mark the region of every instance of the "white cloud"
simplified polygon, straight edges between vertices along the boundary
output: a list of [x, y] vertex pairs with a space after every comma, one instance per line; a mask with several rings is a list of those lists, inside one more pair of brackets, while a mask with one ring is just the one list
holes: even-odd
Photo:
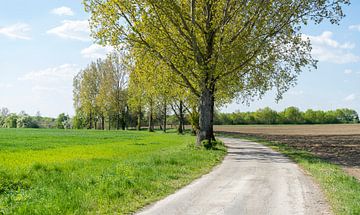
[[16, 24], [4, 27], [0, 27], [0, 35], [3, 35], [13, 39], [17, 39], [30, 40], [31, 38], [27, 33], [31, 30], [30, 26], [28, 24], [22, 23], [16, 23]]
[[349, 42], [341, 44], [335, 40], [332, 39], [333, 33], [329, 31], [324, 31], [321, 35], [317, 36], [304, 35], [307, 37], [311, 40], [312, 44], [319, 45], [323, 45], [335, 48], [346, 49], [351, 49], [355, 48], [355, 44]]
[[71, 8], [63, 6], [62, 7], [56, 8], [52, 10], [51, 9], [51, 13], [56, 15], [63, 16], [73, 16], [74, 14], [74, 13]]
[[97, 44], [93, 44], [88, 47], [82, 50], [81, 53], [83, 57], [91, 59], [105, 58], [107, 54], [113, 51], [114, 49], [110, 46], [102, 46]]
[[353, 25], [349, 26], [350, 31], [351, 30], [355, 30], [360, 31], [360, 24], [358, 25]]
[[350, 69], [346, 69], [344, 72], [344, 74], [348, 74], [348, 75], [353, 73], [354, 72]]
[[344, 98], [345, 101], [350, 102], [355, 100], [356, 99], [356, 95], [355, 94], [351, 94]]
[[360, 57], [349, 51], [355, 48], [355, 44], [348, 42], [344, 43], [340, 43], [336, 40], [332, 39], [333, 33], [329, 31], [324, 31], [320, 36], [302, 35], [303, 39], [310, 39], [313, 48], [312, 53], [313, 56], [320, 61], [326, 62], [330, 62], [338, 64], [344, 64], [358, 62], [360, 61]]
[[24, 105], [27, 105], [26, 111], [30, 110], [35, 113], [38, 109], [45, 115], [55, 116], [62, 112], [66, 112], [73, 113], [72, 104], [73, 77], [81, 70], [80, 66], [72, 64], [65, 64], [61, 65], [30, 72], [18, 78], [17, 89], [23, 91], [21, 94], [23, 95], [22, 103], [17, 104], [25, 109]]
[[79, 40], [82, 41], [91, 41], [90, 34], [89, 24], [87, 20], [64, 20], [61, 25], [51, 29], [47, 31], [48, 34], [52, 34], [62, 38], [69, 39]]
[[40, 82], [47, 82], [47, 83], [51, 82], [68, 81], [72, 82], [73, 77], [77, 74], [80, 69], [77, 65], [71, 64], [63, 64], [63, 65], [56, 67], [48, 68], [43, 70], [30, 72], [19, 78], [19, 80], [29, 81]]

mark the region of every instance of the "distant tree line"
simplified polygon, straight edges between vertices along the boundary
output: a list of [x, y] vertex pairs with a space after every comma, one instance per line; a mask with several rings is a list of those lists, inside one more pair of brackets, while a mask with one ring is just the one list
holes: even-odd
[[38, 111], [35, 116], [32, 116], [23, 111], [19, 113], [11, 113], [9, 109], [5, 107], [0, 109], [0, 128], [48, 128], [69, 129], [73, 127], [73, 119], [67, 114], [63, 113], [59, 114], [57, 118], [47, 117], [41, 116], [41, 113]]
[[260, 109], [254, 112], [245, 112], [223, 113], [215, 113], [214, 124], [221, 125], [228, 125], [251, 124], [325, 124], [348, 123], [359, 123], [359, 118], [358, 113], [354, 110], [345, 108], [341, 109], [326, 111], [309, 109], [303, 112], [299, 108], [295, 107], [289, 107], [279, 112], [275, 111], [268, 107]]
[[[309, 109], [303, 112], [296, 107], [289, 107], [279, 112], [268, 107], [252, 112], [240, 112], [226, 113], [216, 112], [214, 120], [214, 124], [219, 125], [239, 125], [243, 124], [247, 125], [256, 124], [330, 124], [359, 123], [359, 114], [354, 110], [345, 108], [326, 111]], [[185, 125], [192, 124], [193, 116], [191, 111], [183, 104], [182, 110], [180, 115], [179, 107], [171, 107], [177, 104], [169, 104], [170, 108], [167, 112], [165, 117], [160, 102], [153, 106], [154, 108], [151, 118], [145, 106], [139, 111], [132, 112], [131, 109], [127, 109], [124, 128], [117, 126], [117, 121], [110, 121], [110, 124], [104, 128], [101, 126], [102, 122], [96, 121], [91, 129], [139, 129], [146, 127], [149, 129], [150, 124], [154, 127], [164, 130], [164, 116], [166, 119], [166, 126], [177, 129], [179, 133], [185, 132]], [[77, 115], [71, 117], [67, 114], [63, 113], [59, 114], [57, 118], [45, 117], [41, 116], [40, 112], [37, 112], [36, 116], [31, 116], [23, 111], [17, 114], [10, 112], [8, 108], [4, 107], [0, 109], [0, 128], [41, 128], [64, 129], [90, 129], [90, 123], [89, 119], [82, 119]], [[149, 123], [150, 118], [153, 123]]]

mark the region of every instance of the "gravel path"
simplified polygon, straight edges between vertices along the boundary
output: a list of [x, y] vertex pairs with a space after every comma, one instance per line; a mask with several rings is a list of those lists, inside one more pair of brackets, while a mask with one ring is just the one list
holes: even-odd
[[244, 214], [257, 215], [283, 215], [302, 214], [306, 215], [317, 214], [330, 214], [329, 209], [319, 189], [313, 182], [299, 167], [284, 156], [268, 148], [257, 143], [244, 141], [238, 139], [226, 138], [222, 138], [228, 147], [228, 154], [222, 164], [217, 167], [210, 173], [197, 180], [164, 199], [156, 203], [145, 208], [138, 214], [145, 215], [153, 214], [160, 215], [175, 215], [179, 214], [193, 215], [197, 214], [201, 215], [208, 214], [221, 215], [219, 214], [240, 215]]

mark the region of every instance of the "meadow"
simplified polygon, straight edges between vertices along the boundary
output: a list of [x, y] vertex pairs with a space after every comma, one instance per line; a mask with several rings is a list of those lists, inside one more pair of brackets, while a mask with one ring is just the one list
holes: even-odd
[[208, 172], [221, 161], [225, 154], [225, 149], [215, 150], [200, 150], [193, 147], [195, 137], [187, 135], [178, 135], [174, 133], [164, 134], [160, 132], [116, 131], [28, 129], [0, 129], [0, 214], [127, 214], [135, 211], [150, 203], [172, 193], [179, 188], [189, 183], [196, 178]]

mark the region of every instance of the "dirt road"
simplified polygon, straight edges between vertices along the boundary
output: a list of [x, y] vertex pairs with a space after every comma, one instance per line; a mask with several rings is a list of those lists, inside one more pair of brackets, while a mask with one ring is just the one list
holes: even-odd
[[162, 214], [166, 215], [187, 214], [192, 215], [199, 214], [220, 214], [239, 215], [246, 214], [253, 215], [272, 214], [276, 215], [309, 214], [329, 214], [329, 210], [318, 187], [313, 183], [311, 179], [302, 172], [298, 166], [282, 155], [268, 148], [256, 143], [250, 142], [245, 142], [237, 139], [227, 138], [222, 139], [228, 145], [228, 154], [223, 163], [210, 173], [204, 176], [182, 189], [162, 200], [144, 209], [139, 214], [143, 215], [148, 214]]

